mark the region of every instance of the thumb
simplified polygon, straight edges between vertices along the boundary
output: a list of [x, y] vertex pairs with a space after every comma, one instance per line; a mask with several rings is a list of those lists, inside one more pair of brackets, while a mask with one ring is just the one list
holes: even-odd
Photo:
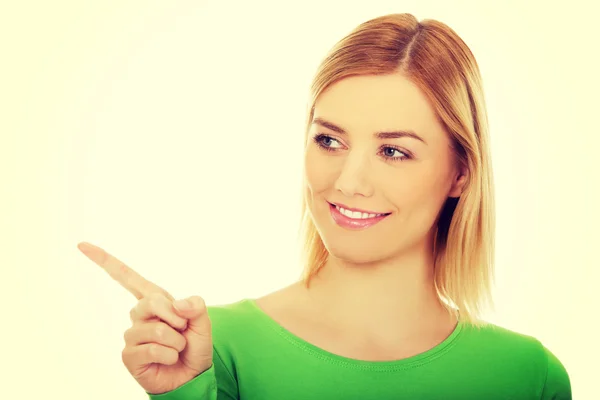
[[182, 333], [187, 343], [185, 348], [181, 353], [183, 363], [197, 372], [202, 372], [211, 366], [213, 353], [211, 323], [208, 314], [205, 302], [200, 296], [193, 296], [188, 298], [176, 301], [173, 304], [175, 310], [182, 318], [186, 318], [188, 321], [186, 330]]
[[210, 336], [211, 332], [211, 327], [205, 302], [200, 296], [193, 296], [185, 299], [178, 300], [173, 303], [173, 305], [177, 313], [182, 317], [188, 320], [187, 327], [197, 334], [204, 336]]

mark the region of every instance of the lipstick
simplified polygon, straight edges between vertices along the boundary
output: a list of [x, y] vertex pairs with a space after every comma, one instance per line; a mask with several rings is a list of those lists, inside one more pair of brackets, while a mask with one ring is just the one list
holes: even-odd
[[330, 210], [333, 220], [340, 226], [346, 229], [355, 230], [360, 230], [368, 228], [378, 223], [387, 217], [391, 213], [376, 213], [360, 210], [347, 209], [342, 206], [329, 203]]

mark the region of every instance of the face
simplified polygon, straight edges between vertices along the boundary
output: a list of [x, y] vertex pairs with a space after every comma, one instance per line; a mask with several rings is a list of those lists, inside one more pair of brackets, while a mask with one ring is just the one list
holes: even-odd
[[444, 132], [424, 94], [410, 80], [399, 74], [383, 76], [362, 76], [346, 78], [329, 87], [317, 99], [305, 155], [305, 174], [307, 186], [307, 202], [315, 224], [327, 249], [332, 256], [353, 263], [369, 263], [401, 256], [404, 252], [423, 248], [431, 243], [438, 214], [448, 197], [459, 197], [465, 178], [456, 161], [449, 136]]

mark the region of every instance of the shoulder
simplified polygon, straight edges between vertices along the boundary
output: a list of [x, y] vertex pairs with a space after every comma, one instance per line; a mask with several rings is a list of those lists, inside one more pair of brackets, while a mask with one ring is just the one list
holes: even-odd
[[542, 344], [538, 339], [532, 336], [491, 323], [487, 322], [478, 327], [473, 325], [465, 324], [463, 328], [465, 339], [470, 341], [473, 345], [499, 349], [505, 352], [511, 352], [514, 356], [514, 352], [521, 354], [534, 355], [542, 356]]
[[572, 397], [570, 377], [564, 365], [554, 353], [550, 351], [547, 347], [543, 346], [543, 347], [547, 362], [547, 372], [543, 392], [542, 399], [561, 399], [570, 400]]
[[506, 363], [524, 376], [535, 376], [540, 386], [541, 399], [549, 399], [566, 400], [571, 399], [571, 387], [569, 375], [564, 365], [554, 353], [536, 337], [529, 335], [494, 324], [488, 323], [480, 328], [466, 325], [464, 329], [464, 338], [471, 348], [498, 362]]
[[282, 327], [290, 316], [296, 316], [294, 304], [294, 293], [297, 289], [297, 283], [258, 298], [244, 298], [234, 302], [216, 305], [207, 305], [207, 311], [211, 323], [213, 344], [216, 351], [225, 354], [245, 354], [249, 351], [254, 351], [259, 344], [272, 343], [281, 337]]
[[211, 323], [213, 335], [213, 341], [238, 339], [239, 332], [244, 331], [243, 340], [256, 335], [264, 336], [273, 333], [273, 329], [264, 329], [269, 328], [277, 327], [275, 321], [280, 319], [279, 317], [287, 315], [294, 314], [294, 308], [290, 305], [298, 302], [293, 302], [293, 285], [258, 298], [244, 298], [234, 302], [223, 304], [206, 306]]
[[237, 301], [225, 304], [211, 305], [207, 306], [207, 311], [212, 325], [213, 333], [218, 332], [224, 334], [231, 332], [246, 325], [251, 324], [256, 320], [256, 311], [251, 299], [242, 299]]
[[236, 376], [236, 358], [248, 353], [249, 349], [252, 349], [252, 343], [260, 343], [260, 330], [256, 327], [261, 325], [260, 316], [256, 311], [254, 305], [250, 299], [242, 299], [235, 302], [225, 304], [211, 305], [207, 305], [207, 312], [211, 323], [211, 327], [213, 347], [213, 359], [216, 365], [217, 375], [224, 374], [225, 379]]

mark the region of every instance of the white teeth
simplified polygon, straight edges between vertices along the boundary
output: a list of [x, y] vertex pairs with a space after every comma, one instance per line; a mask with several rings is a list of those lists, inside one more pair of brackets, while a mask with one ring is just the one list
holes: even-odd
[[378, 216], [385, 215], [383, 214], [365, 213], [357, 212], [353, 212], [342, 208], [336, 205], [336, 209], [342, 214], [348, 217], [348, 218], [357, 219], [363, 219], [372, 218]]

